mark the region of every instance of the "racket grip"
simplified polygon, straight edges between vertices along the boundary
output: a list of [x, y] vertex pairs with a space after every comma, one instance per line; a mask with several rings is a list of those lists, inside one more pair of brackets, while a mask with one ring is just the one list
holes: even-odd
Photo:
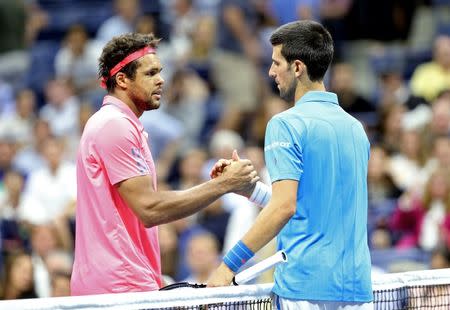
[[264, 260], [245, 270], [235, 275], [232, 282], [235, 285], [245, 284], [246, 283], [258, 276], [267, 270], [278, 264], [287, 262], [287, 254], [283, 251], [278, 251], [278, 252]]

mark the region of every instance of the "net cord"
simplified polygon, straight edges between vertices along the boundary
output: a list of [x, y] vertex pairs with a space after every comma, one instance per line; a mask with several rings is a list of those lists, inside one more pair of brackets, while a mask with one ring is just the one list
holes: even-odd
[[114, 294], [108, 294], [72, 297], [64, 297], [0, 301], [0, 309], [32, 310], [44, 310], [63, 309], [67, 310], [80, 309], [107, 309], [120, 310], [143, 309], [157, 309], [170, 307], [191, 306], [210, 304], [219, 304], [225, 302], [232, 302], [270, 298], [270, 294], [273, 284], [268, 282], [268, 284], [236, 286], [198, 289], [190, 288], [177, 289], [176, 291], [160, 291]]

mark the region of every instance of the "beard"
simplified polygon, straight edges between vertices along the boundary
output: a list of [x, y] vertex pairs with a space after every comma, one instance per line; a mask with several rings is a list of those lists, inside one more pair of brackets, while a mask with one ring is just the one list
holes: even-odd
[[156, 102], [152, 99], [147, 100], [149, 101], [143, 102], [141, 103], [142, 105], [143, 110], [146, 111], [155, 110], [159, 108], [160, 106], [159, 100], [158, 102]]
[[147, 98], [144, 98], [144, 96], [139, 96], [135, 94], [132, 94], [131, 98], [133, 102], [139, 110], [144, 111], [148, 111], [157, 109], [161, 106], [159, 101], [154, 101], [151, 96]]
[[281, 99], [282, 99], [289, 103], [293, 103], [295, 100], [295, 94], [298, 82], [295, 78], [294, 78], [291, 83], [287, 88], [288, 89], [280, 89], [280, 95]]

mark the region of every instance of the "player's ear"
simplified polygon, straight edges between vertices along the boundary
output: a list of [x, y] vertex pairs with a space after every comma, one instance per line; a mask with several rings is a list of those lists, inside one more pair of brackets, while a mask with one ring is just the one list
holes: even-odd
[[306, 68], [304, 63], [302, 61], [298, 60], [294, 60], [293, 65], [294, 69], [294, 73], [297, 79], [298, 78], [303, 74], [303, 73]]
[[125, 73], [121, 72], [118, 72], [115, 77], [116, 80], [116, 84], [123, 89], [127, 89], [128, 85], [127, 84], [127, 80], [128, 78]]

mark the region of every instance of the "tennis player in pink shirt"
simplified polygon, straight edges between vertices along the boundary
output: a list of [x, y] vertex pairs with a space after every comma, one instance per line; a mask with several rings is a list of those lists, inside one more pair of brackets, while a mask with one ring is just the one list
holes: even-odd
[[159, 108], [164, 80], [161, 76], [161, 65], [156, 53], [158, 40], [153, 35], [127, 34], [112, 39], [104, 48], [100, 58], [99, 73], [108, 94], [104, 99], [101, 109], [90, 118], [86, 125], [81, 139], [77, 157], [77, 192], [75, 259], [71, 282], [71, 295], [78, 295], [159, 290], [162, 285], [160, 255], [157, 225], [173, 221], [192, 214], [207, 206], [222, 195], [229, 192], [252, 192], [258, 177], [249, 159], [235, 162], [226, 169], [221, 176], [185, 191], [157, 191], [157, 184], [155, 167], [147, 141], [148, 137], [139, 119], [143, 112]]

